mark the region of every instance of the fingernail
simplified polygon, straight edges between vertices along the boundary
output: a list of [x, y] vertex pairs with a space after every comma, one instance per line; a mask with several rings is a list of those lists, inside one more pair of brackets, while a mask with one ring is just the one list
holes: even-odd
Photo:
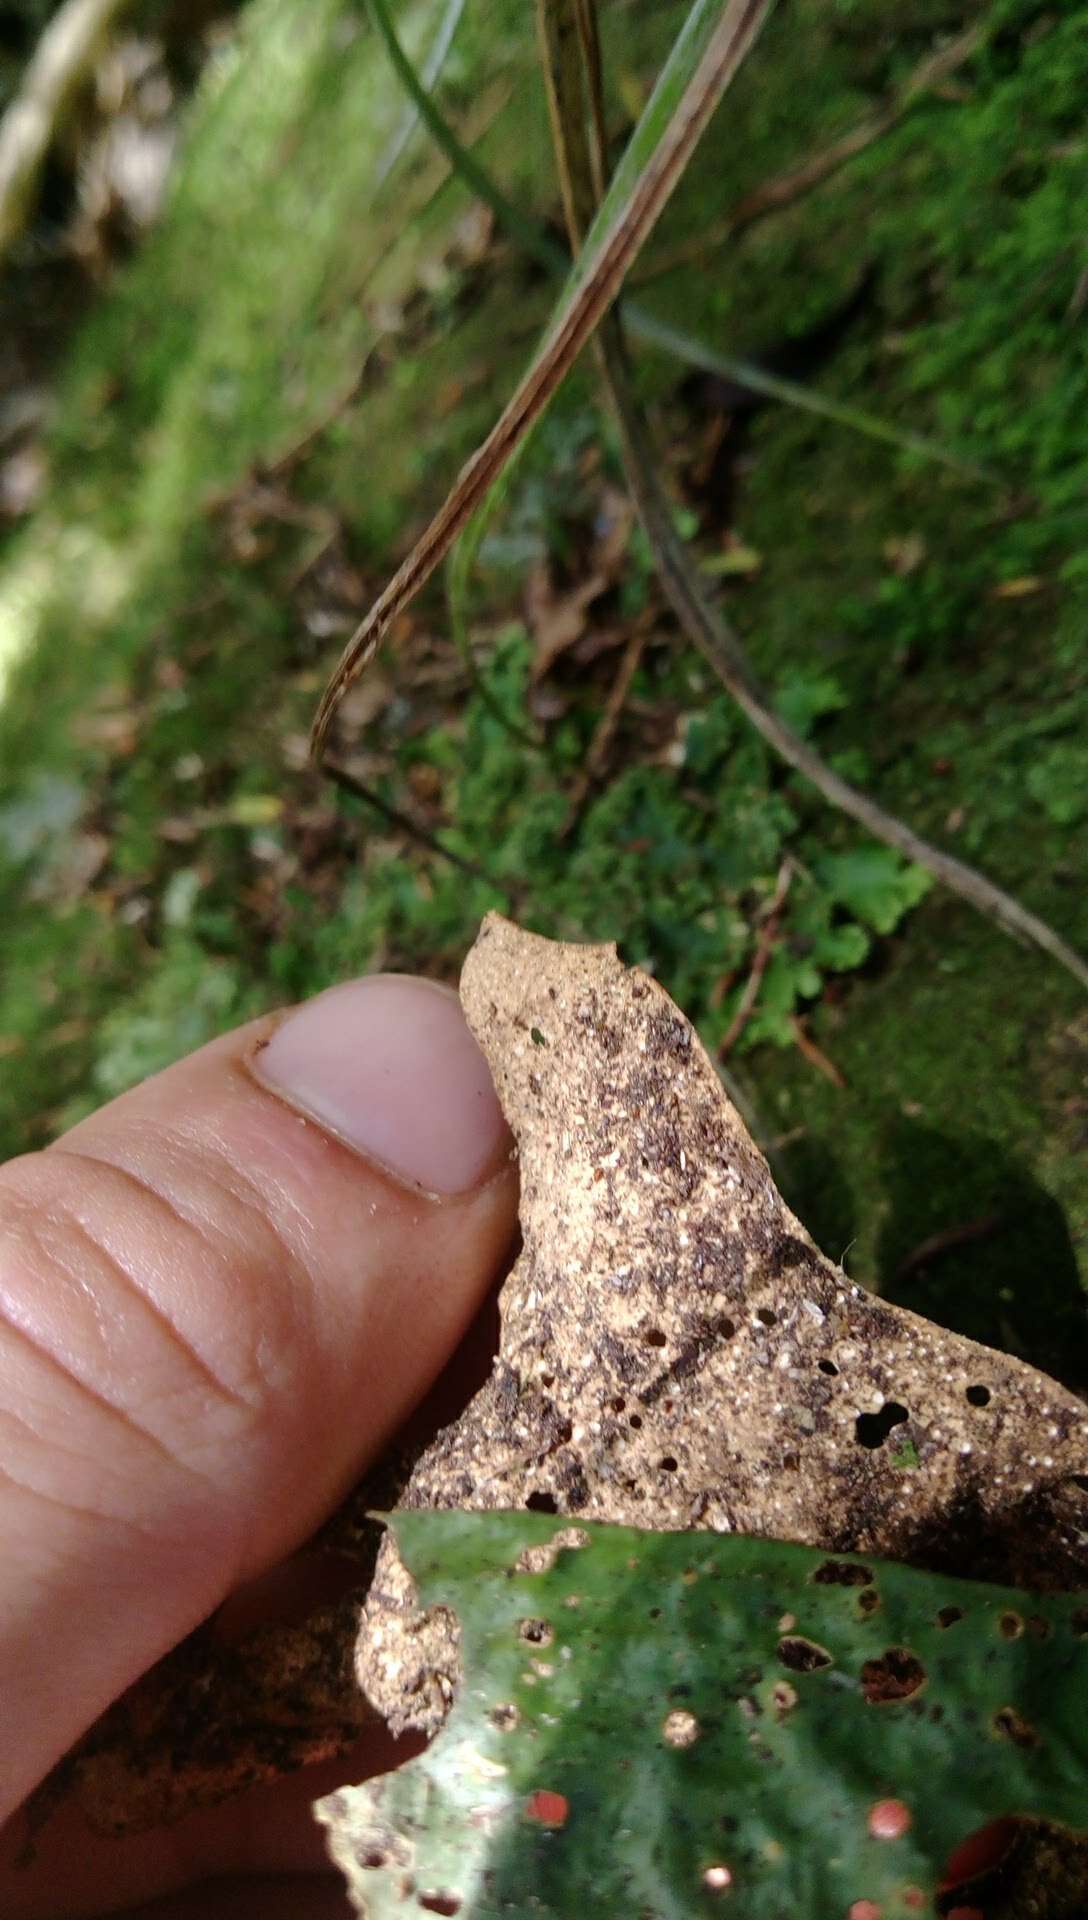
[[467, 1192], [496, 1167], [510, 1139], [485, 1060], [469, 1029], [455, 995], [432, 983], [405, 975], [374, 975], [326, 991], [285, 1019], [252, 1063], [258, 1078], [352, 1146], [403, 1180], [433, 1192], [453, 1194]]

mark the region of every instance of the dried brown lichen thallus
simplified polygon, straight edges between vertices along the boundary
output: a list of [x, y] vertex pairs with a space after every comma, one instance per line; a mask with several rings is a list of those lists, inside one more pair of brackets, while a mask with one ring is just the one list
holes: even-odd
[[[466, 1411], [419, 1459], [402, 1498], [407, 1505], [529, 1508], [662, 1528], [708, 1527], [883, 1554], [960, 1573], [1052, 1587], [1084, 1585], [1088, 1435], [1083, 1404], [1041, 1373], [871, 1297], [821, 1255], [785, 1204], [692, 1029], [655, 982], [622, 964], [611, 947], [571, 947], [532, 936], [490, 916], [463, 970], [462, 997], [520, 1146], [524, 1250], [502, 1293], [502, 1345], [491, 1379]], [[433, 1636], [396, 1627], [406, 1583], [385, 1544], [357, 1648], [360, 1677], [371, 1698], [400, 1726], [439, 1719], [449, 1688], [432, 1674], [443, 1662]]]
[[[465, 966], [461, 994], [520, 1146], [524, 1250], [502, 1293], [502, 1347], [489, 1382], [408, 1473], [371, 1475], [328, 1527], [329, 1540], [374, 1553], [366, 1511], [398, 1497], [408, 1505], [533, 1508], [657, 1527], [713, 1527], [887, 1555], [965, 1574], [1054, 1587], [1086, 1585], [1088, 1433], [1082, 1403], [1038, 1372], [870, 1297], [821, 1256], [784, 1203], [691, 1028], [655, 982], [620, 963], [612, 948], [553, 944], [489, 917]], [[147, 1824], [342, 1744], [369, 1710], [351, 1685], [352, 1608], [302, 1630], [267, 1631], [250, 1647], [220, 1651], [206, 1632], [190, 1639], [94, 1730], [79, 1764], [82, 1800], [99, 1826]], [[385, 1539], [357, 1641], [355, 1668], [367, 1698], [397, 1726], [438, 1724], [457, 1668], [456, 1634], [441, 1616], [419, 1622], [409, 1581]]]

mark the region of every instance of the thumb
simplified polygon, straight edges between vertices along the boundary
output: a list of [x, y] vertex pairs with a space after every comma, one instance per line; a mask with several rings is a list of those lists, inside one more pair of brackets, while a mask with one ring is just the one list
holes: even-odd
[[119, 1099], [45, 1151], [0, 1168], [0, 1677], [5, 1751], [1, 1819], [108, 1703], [244, 1580], [283, 1557], [315, 1528], [430, 1385], [471, 1319], [507, 1251], [516, 1217], [511, 1145], [483, 1058], [451, 993], [419, 979], [379, 975], [332, 989], [297, 1011], [235, 1031]]

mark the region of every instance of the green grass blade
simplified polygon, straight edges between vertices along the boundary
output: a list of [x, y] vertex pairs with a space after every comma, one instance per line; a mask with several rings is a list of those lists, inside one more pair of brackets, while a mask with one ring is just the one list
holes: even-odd
[[715, 108], [761, 27], [772, 0], [694, 0], [577, 262], [573, 265], [534, 359], [488, 437], [462, 471], [449, 496], [348, 643], [320, 703], [312, 731], [312, 749], [319, 758], [341, 696], [374, 655], [393, 619], [409, 604], [464, 531], [509, 460], [534, 427], [581, 350], [615, 300], [627, 274], [657, 222]]

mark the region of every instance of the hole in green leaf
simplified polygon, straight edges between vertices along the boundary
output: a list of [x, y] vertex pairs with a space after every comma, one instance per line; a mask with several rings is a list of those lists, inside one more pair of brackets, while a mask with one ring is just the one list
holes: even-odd
[[1011, 1610], [1006, 1610], [1001, 1613], [998, 1620], [998, 1630], [1002, 1638], [1012, 1641], [1020, 1638], [1024, 1632], [1025, 1624], [1022, 1616]]
[[864, 1662], [861, 1671], [862, 1692], [867, 1704], [884, 1705], [910, 1698], [924, 1686], [928, 1675], [920, 1659], [908, 1649], [901, 1647], [890, 1647], [881, 1657]]
[[1041, 1743], [1036, 1729], [1013, 1707], [1007, 1706], [997, 1711], [993, 1718], [994, 1729], [1001, 1736], [1008, 1739], [1016, 1746], [1026, 1750], [1036, 1747]]
[[941, 1608], [938, 1612], [936, 1618], [938, 1626], [943, 1629], [949, 1628], [964, 1618], [964, 1609], [954, 1605], [948, 1605]]
[[811, 1577], [814, 1584], [850, 1587], [865, 1587], [871, 1585], [873, 1577], [871, 1571], [862, 1564], [843, 1560], [827, 1559], [814, 1572]]
[[826, 1649], [803, 1636], [786, 1635], [778, 1642], [777, 1655], [782, 1664], [792, 1671], [804, 1673], [812, 1672], [831, 1666], [833, 1662], [832, 1656]]
[[857, 1416], [855, 1423], [856, 1438], [859, 1444], [869, 1450], [874, 1450], [882, 1446], [893, 1428], [904, 1423], [909, 1417], [909, 1409], [897, 1402], [888, 1400], [877, 1413], [868, 1413]]
[[518, 1637], [532, 1645], [543, 1646], [549, 1645], [554, 1638], [554, 1631], [548, 1622], [541, 1618], [525, 1618], [518, 1623]]

